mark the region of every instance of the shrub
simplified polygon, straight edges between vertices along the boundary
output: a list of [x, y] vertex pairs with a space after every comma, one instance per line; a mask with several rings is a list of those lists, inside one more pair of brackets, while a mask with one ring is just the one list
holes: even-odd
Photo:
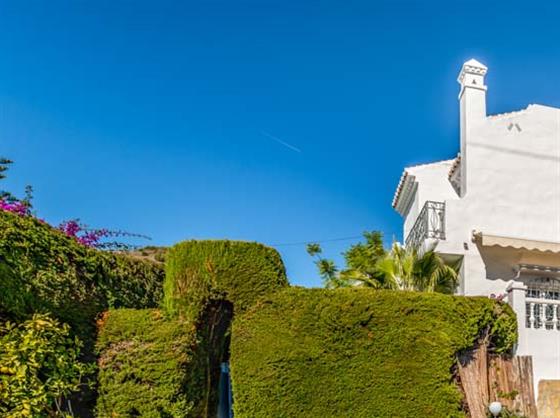
[[63, 325], [46, 315], [34, 315], [33, 318], [18, 325], [8, 322], [0, 326], [0, 415], [10, 417], [44, 417], [64, 414], [63, 410], [67, 405], [63, 401], [70, 393], [78, 390], [81, 384], [82, 375], [90, 373], [92, 369], [78, 360], [82, 343], [76, 338], [71, 338], [68, 325]]
[[21, 286], [21, 283], [14, 272], [5, 264], [0, 264], [0, 322], [12, 319], [23, 319], [29, 312], [29, 308], [32, 303], [33, 297], [27, 290], [26, 288]]
[[236, 317], [233, 324], [231, 350], [231, 367], [235, 416], [239, 418], [278, 417], [462, 417], [461, 403], [462, 397], [452, 377], [457, 353], [472, 347], [482, 332], [490, 331], [497, 352], [511, 349], [516, 337], [516, 320], [509, 307], [486, 298], [470, 298], [410, 292], [361, 289], [339, 289], [335, 290], [290, 288], [265, 298], [246, 313]]
[[124, 417], [186, 417], [193, 406], [186, 394], [185, 380], [190, 359], [189, 348], [193, 345], [195, 331], [192, 323], [179, 320], [165, 320], [158, 310], [140, 310], [120, 309], [107, 312], [101, 321], [97, 346], [99, 357], [98, 364], [99, 368], [98, 385], [97, 415], [101, 417], [119, 416]]
[[180, 243], [172, 247], [166, 254], [166, 274], [164, 286], [164, 305], [168, 313], [175, 314], [180, 313], [195, 319], [202, 311], [207, 302], [211, 300], [227, 300], [233, 303], [235, 311], [245, 311], [261, 296], [288, 285], [284, 265], [277, 251], [273, 249], [257, 243], [224, 240], [210, 241], [197, 241], [193, 240]]
[[69, 323], [74, 331], [84, 338], [92, 338], [94, 316], [108, 307], [133, 307], [138, 308], [155, 307], [161, 302], [163, 275], [163, 269], [160, 264], [134, 259], [124, 255], [100, 251], [80, 245], [76, 240], [32, 217], [25, 217], [0, 210], [0, 282], [8, 285], [7, 289], [20, 289], [21, 295], [16, 295], [14, 291], [0, 292], [0, 317], [9, 317], [16, 318], [38, 311], [49, 311], [64, 322]]

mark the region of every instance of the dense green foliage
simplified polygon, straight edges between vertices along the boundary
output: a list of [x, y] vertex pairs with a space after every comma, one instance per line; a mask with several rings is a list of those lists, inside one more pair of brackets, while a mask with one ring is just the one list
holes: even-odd
[[411, 417], [462, 417], [461, 404], [462, 396], [453, 380], [452, 372], [457, 353], [472, 347], [481, 333], [490, 332], [495, 352], [510, 350], [516, 339], [516, 319], [508, 306], [489, 299], [457, 297], [428, 293], [359, 289], [312, 289], [290, 288], [265, 298], [246, 313], [234, 319], [231, 348], [231, 367], [235, 399], [234, 406], [236, 418], [281, 417]]
[[0, 317], [18, 319], [35, 312], [51, 312], [59, 319], [70, 324], [76, 333], [85, 338], [92, 332], [94, 315], [110, 307], [155, 307], [161, 302], [163, 275], [162, 265], [113, 253], [99, 251], [84, 246], [52, 227], [32, 217], [0, 211], [0, 281], [3, 290], [0, 294]]
[[440, 255], [433, 250], [419, 252], [416, 248], [410, 247], [404, 247], [397, 243], [394, 243], [389, 253], [377, 263], [377, 268], [381, 273], [388, 288], [393, 289], [407, 290], [429, 292], [437, 292], [451, 294], [456, 290], [458, 282], [458, 266], [453, 266], [447, 265]]
[[[53, 317], [70, 326], [69, 333], [80, 338], [85, 344], [81, 357], [85, 361], [93, 361], [93, 345], [96, 335], [95, 320], [98, 314], [110, 307], [132, 307], [136, 308], [155, 307], [161, 302], [164, 271], [161, 264], [137, 259], [126, 255], [100, 251], [82, 245], [75, 239], [31, 216], [24, 216], [0, 210], [0, 321], [23, 322], [35, 313], [50, 313]], [[86, 391], [72, 401], [74, 408], [80, 408], [81, 417], [92, 403], [94, 393]], [[47, 374], [56, 372], [51, 368], [43, 368], [41, 372], [44, 381], [57, 376]], [[0, 388], [0, 396], [10, 396], [6, 388]], [[28, 404], [34, 402], [35, 395], [29, 392]], [[51, 390], [46, 386], [42, 390]]]
[[382, 233], [375, 231], [363, 233], [364, 241], [351, 245], [349, 249], [343, 253], [346, 266], [341, 270], [336, 266], [333, 260], [327, 259], [322, 256], [322, 249], [320, 245], [316, 243], [308, 244], [307, 251], [312, 257], [316, 257], [316, 264], [320, 275], [323, 279], [327, 287], [343, 287], [348, 286], [358, 281], [369, 287], [382, 288], [388, 287], [384, 282], [384, 276], [377, 267], [378, 261], [384, 258], [387, 254], [383, 245]]
[[32, 318], [18, 325], [8, 322], [0, 325], [0, 415], [4, 417], [41, 417], [66, 415], [64, 397], [79, 389], [83, 375], [91, 372], [91, 368], [78, 360], [82, 343], [75, 337], [71, 338], [68, 325], [62, 325], [48, 315], [35, 314]]
[[389, 251], [384, 248], [381, 232], [364, 232], [365, 241], [353, 245], [343, 254], [346, 265], [344, 269], [340, 270], [333, 261], [322, 256], [322, 247], [316, 243], [308, 244], [307, 251], [312, 257], [316, 257], [316, 264], [319, 272], [327, 288], [347, 287], [357, 285], [378, 289], [409, 290], [452, 294], [456, 288], [458, 280], [458, 265], [449, 266], [432, 248], [421, 252], [415, 248], [402, 246], [398, 243], [394, 243]]
[[13, 271], [5, 264], [0, 263], [0, 321], [4, 320], [25, 318], [23, 317], [30, 313], [30, 308], [32, 305], [33, 297], [31, 293], [21, 286], [21, 282]]
[[257, 243], [221, 240], [223, 241], [188, 241], [180, 243], [169, 249], [166, 254], [166, 275], [164, 287], [164, 306], [171, 317], [179, 316], [196, 323], [196, 347], [194, 347], [193, 360], [186, 383], [190, 399], [194, 402], [192, 417], [210, 417], [216, 415], [220, 363], [228, 360], [229, 352], [230, 325], [233, 315], [245, 311], [261, 297], [284, 287], [288, 286], [284, 265], [277, 251]]
[[[168, 249], [147, 249], [133, 256], [99, 251], [84, 246], [35, 218], [0, 212], [0, 321], [18, 321], [21, 326], [6, 325], [0, 333], [0, 366], [25, 358], [31, 365], [22, 376], [0, 367], [0, 409], [13, 397], [32, 416], [55, 412], [52, 405], [78, 386], [80, 375], [87, 370], [78, 357], [80, 346], [75, 334], [85, 340], [85, 358], [93, 361], [91, 349], [96, 332], [94, 318], [111, 307], [99, 322], [97, 348], [99, 367], [96, 408], [98, 417], [215, 417], [220, 362], [231, 360], [237, 417], [374, 417], [461, 416], [460, 397], [451, 375], [456, 354], [472, 346], [484, 329], [490, 333], [495, 351], [507, 351], [514, 343], [516, 323], [508, 307], [487, 299], [361, 289], [312, 290], [289, 288], [282, 260], [275, 250], [256, 243], [229, 241], [187, 241]], [[364, 245], [349, 252], [353, 270], [369, 271], [378, 247]], [[35, 312], [52, 312], [52, 316], [69, 324], [71, 328], [45, 317], [26, 322]], [[87, 394], [79, 399], [84, 407], [91, 401]], [[6, 381], [16, 379], [8, 391]], [[165, 256], [165, 281], [161, 263]], [[233, 334], [230, 325], [235, 312]], [[229, 347], [233, 337], [231, 357]]]
[[246, 310], [261, 296], [288, 285], [284, 265], [277, 251], [257, 243], [224, 240], [208, 241], [193, 241], [181, 242], [169, 249], [166, 255], [166, 275], [164, 287], [164, 306], [171, 315], [179, 313], [195, 319], [201, 314], [207, 302], [211, 300], [227, 300], [233, 303], [236, 312]]
[[164, 319], [159, 310], [141, 310], [119, 309], [109, 311], [101, 322], [97, 346], [99, 361], [97, 415], [101, 417], [117, 416], [122, 417], [187, 417], [193, 405], [186, 392], [185, 380], [191, 355], [189, 349], [193, 346], [195, 330], [191, 322]]
[[220, 363], [229, 355], [229, 329], [234, 310], [243, 312], [260, 297], [287, 285], [284, 266], [276, 251], [255, 243], [227, 241], [189, 241], [178, 244], [166, 252], [165, 306], [170, 314], [164, 320], [157, 311], [110, 310], [98, 337], [99, 367], [97, 412], [99, 416], [208, 417], [215, 416], [217, 403], [217, 387]]

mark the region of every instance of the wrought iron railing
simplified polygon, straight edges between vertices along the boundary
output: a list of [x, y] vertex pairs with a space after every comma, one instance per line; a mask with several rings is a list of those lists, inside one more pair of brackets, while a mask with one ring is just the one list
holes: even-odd
[[431, 238], [441, 240], [445, 239], [445, 202], [426, 201], [423, 207], [405, 241], [405, 245], [408, 247], [418, 248], [425, 240]]

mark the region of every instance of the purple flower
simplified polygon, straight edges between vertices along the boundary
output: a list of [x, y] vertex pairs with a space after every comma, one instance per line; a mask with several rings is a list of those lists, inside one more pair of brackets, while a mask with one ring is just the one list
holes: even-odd
[[0, 210], [1, 210], [17, 214], [18, 215], [23, 216], [29, 214], [29, 210], [28, 206], [24, 203], [19, 201], [10, 202], [0, 199]]
[[58, 229], [67, 235], [76, 239], [81, 244], [90, 247], [100, 247], [102, 239], [111, 236], [111, 232], [106, 229], [89, 229], [84, 225], [80, 223], [78, 219], [63, 221], [59, 226]]

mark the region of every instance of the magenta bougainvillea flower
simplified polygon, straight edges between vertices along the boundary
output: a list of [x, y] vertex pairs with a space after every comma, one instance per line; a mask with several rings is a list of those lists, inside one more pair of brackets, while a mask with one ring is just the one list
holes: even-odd
[[115, 235], [115, 233], [106, 229], [90, 229], [86, 226], [80, 223], [78, 219], [72, 219], [74, 220], [63, 221], [57, 228], [67, 235], [76, 239], [80, 243], [89, 247], [99, 247], [102, 239]]
[[[122, 231], [114, 231], [106, 229], [92, 229], [83, 224], [77, 219], [72, 219], [61, 223], [57, 228], [66, 235], [75, 239], [81, 244], [85, 246], [101, 249], [115, 250], [119, 250], [134, 248], [134, 246], [120, 242], [107, 242], [105, 238], [116, 237], [133, 237], [147, 239], [151, 239], [143, 235], [129, 233]], [[22, 216], [33, 216], [30, 210], [30, 206], [24, 202], [20, 201], [7, 201], [0, 198], [0, 210], [13, 213]], [[41, 223], [46, 223], [43, 219], [38, 219]]]
[[18, 214], [19, 215], [27, 215], [29, 212], [29, 206], [24, 203], [20, 201], [16, 201], [10, 202], [0, 199], [0, 210]]

